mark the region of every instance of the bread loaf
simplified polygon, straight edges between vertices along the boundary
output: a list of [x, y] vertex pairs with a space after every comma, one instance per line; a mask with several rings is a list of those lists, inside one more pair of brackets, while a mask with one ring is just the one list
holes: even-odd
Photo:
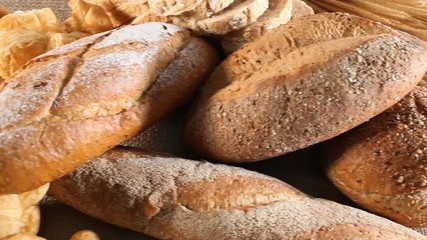
[[202, 91], [187, 122], [185, 142], [204, 157], [229, 162], [257, 161], [285, 154], [334, 137], [366, 121], [390, 107], [410, 92], [421, 79], [427, 69], [427, 44], [419, 39], [393, 30], [383, 25], [358, 17], [340, 13], [321, 14], [295, 19], [250, 43], [232, 54], [212, 73]]
[[204, 41], [190, 36], [188, 31], [172, 25], [157, 23], [149, 23], [141, 25], [130, 26], [85, 38], [37, 57], [24, 66], [22, 70], [7, 80], [0, 90], [0, 148], [0, 194], [17, 193], [31, 189], [58, 178], [92, 158], [99, 155], [123, 141], [132, 137], [153, 124], [160, 118], [189, 99], [218, 60], [213, 48]]
[[222, 165], [216, 165], [201, 161], [193, 161], [147, 152], [118, 148], [103, 155], [53, 183], [49, 194], [81, 211], [94, 217], [123, 227], [148, 234], [161, 239], [377, 239], [381, 236], [385, 239], [426, 239], [421, 235], [387, 220], [356, 209], [325, 200], [311, 198], [279, 180], [257, 173], [239, 168]]
[[427, 119], [427, 88], [419, 85], [414, 91], [393, 107], [368, 122], [328, 143], [328, 153], [327, 175], [336, 186], [344, 193], [357, 203], [369, 210], [394, 220], [402, 224], [413, 227], [427, 227], [427, 175], [426, 171], [427, 145], [427, 128], [425, 124]]
[[[140, 23], [154, 21], [159, 21], [171, 23], [186, 28], [190, 29], [199, 34], [209, 35], [216, 34], [222, 35], [232, 31], [240, 29], [256, 21], [267, 9], [269, 5], [269, 0], [249, 0], [245, 1], [241, 0], [212, 1], [204, 0], [177, 2], [179, 1], [161, 0], [138, 1], [136, 0], [127, 1], [111, 0], [84, 0], [88, 3], [102, 7], [112, 22], [113, 26], [118, 26], [135, 18], [135, 23]], [[92, 22], [96, 25], [95, 17]]]

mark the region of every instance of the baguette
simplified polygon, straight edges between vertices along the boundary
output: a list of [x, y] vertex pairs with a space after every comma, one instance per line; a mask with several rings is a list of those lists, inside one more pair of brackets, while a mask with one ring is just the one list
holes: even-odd
[[132, 137], [153, 124], [160, 118], [189, 99], [218, 60], [213, 48], [203, 40], [191, 37], [189, 31], [169, 24], [149, 23], [140, 25], [129, 26], [109, 32], [94, 35], [56, 49], [33, 59], [11, 78], [6, 81], [0, 92], [0, 164], [0, 194], [17, 193], [32, 189], [62, 176], [78, 166], [99, 155], [123, 141]]
[[422, 235], [387, 220], [356, 209], [325, 200], [311, 198], [279, 180], [257, 173], [239, 168], [177, 158], [164, 155], [121, 148], [116, 148], [70, 173], [52, 184], [49, 194], [61, 201], [93, 217], [161, 239], [313, 239], [377, 239], [381, 236], [385, 239], [426, 239]]
[[361, 124], [395, 104], [413, 89], [427, 70], [427, 44], [416, 38], [363, 18], [340, 13], [329, 13], [314, 15], [292, 20], [288, 23], [246, 45], [226, 58], [210, 76], [191, 113], [186, 125], [185, 136], [187, 144], [195, 151], [207, 158], [228, 162], [242, 162], [257, 161], [285, 154], [332, 138]]
[[427, 189], [426, 157], [427, 153], [427, 128], [425, 124], [427, 117], [427, 88], [419, 85], [414, 91], [393, 107], [361, 126], [335, 139], [329, 143], [326, 152], [329, 160], [327, 164], [327, 175], [339, 189], [354, 201], [369, 210], [389, 218], [404, 225], [414, 227], [427, 227], [427, 201], [426, 197]]

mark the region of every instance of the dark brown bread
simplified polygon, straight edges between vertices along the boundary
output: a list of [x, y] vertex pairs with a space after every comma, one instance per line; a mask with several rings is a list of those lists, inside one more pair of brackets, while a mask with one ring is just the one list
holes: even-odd
[[116, 148], [95, 159], [66, 176], [52, 183], [49, 194], [81, 211], [94, 217], [127, 228], [148, 234], [161, 239], [334, 239], [377, 239], [382, 236], [392, 239], [426, 239], [421, 235], [387, 220], [359, 210], [328, 201], [309, 197], [281, 181], [264, 175], [239, 168], [205, 162], [188, 160], [152, 153], [120, 148]]
[[427, 227], [427, 128], [426, 124], [427, 118], [427, 88], [418, 86], [414, 91], [393, 107], [368, 122], [328, 143], [328, 155], [327, 175], [336, 186], [345, 194], [365, 208], [405, 225], [413, 227]]
[[229, 162], [257, 161], [288, 153], [334, 137], [366, 121], [390, 107], [410, 92], [421, 79], [427, 68], [427, 44], [417, 38], [397, 32], [379, 23], [342, 13], [321, 14], [295, 19], [250, 43], [232, 54], [215, 70], [208, 80], [189, 118], [186, 129], [186, 142], [196, 151], [208, 158]]
[[109, 32], [98, 34], [75, 42], [42, 55], [29, 62], [24, 68], [7, 81], [0, 91], [0, 194], [17, 193], [32, 189], [66, 174], [76, 167], [97, 156], [155, 123], [158, 119], [189, 99], [216, 63], [218, 59], [213, 48], [202, 40], [191, 37], [188, 31], [170, 24], [151, 23], [140, 25], [130, 26]]

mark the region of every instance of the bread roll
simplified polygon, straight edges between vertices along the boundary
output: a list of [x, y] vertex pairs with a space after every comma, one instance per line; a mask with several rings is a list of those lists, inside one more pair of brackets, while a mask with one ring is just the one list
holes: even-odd
[[356, 209], [325, 200], [311, 198], [279, 180], [257, 173], [239, 168], [222, 165], [216, 165], [201, 161], [193, 161], [152, 153], [121, 148], [117, 148], [103, 155], [53, 183], [49, 194], [83, 212], [101, 220], [150, 235], [160, 239], [326, 239], [377, 239], [381, 237], [385, 239], [425, 239], [420, 234], [387, 220]]
[[94, 232], [87, 230], [81, 230], [83, 231], [79, 231], [74, 234], [73, 235], [70, 239], [71, 240], [98, 240], [100, 239], [98, 235]]
[[202, 91], [187, 122], [185, 142], [204, 157], [229, 162], [245, 162], [261, 160], [285, 154], [334, 137], [366, 121], [390, 107], [410, 92], [421, 79], [427, 69], [427, 44], [419, 39], [393, 30], [383, 25], [358, 17], [340, 13], [320, 14], [292, 20], [287, 24], [257, 39], [232, 54], [212, 73]]
[[64, 175], [76, 167], [108, 150], [123, 141], [136, 135], [153, 124], [160, 118], [189, 99], [218, 60], [213, 48], [204, 41], [190, 36], [188, 31], [173, 25], [156, 23], [130, 26], [85, 38], [37, 57], [24, 66], [22, 70], [7, 80], [0, 92], [0, 163], [0, 194], [17, 193], [31, 189]]
[[336, 186], [344, 193], [357, 203], [369, 210], [389, 218], [402, 224], [413, 227], [427, 227], [427, 170], [427, 128], [426, 124], [427, 116], [427, 87], [418, 86], [414, 91], [393, 107], [361, 126], [347, 133], [328, 143], [328, 154], [327, 175]]

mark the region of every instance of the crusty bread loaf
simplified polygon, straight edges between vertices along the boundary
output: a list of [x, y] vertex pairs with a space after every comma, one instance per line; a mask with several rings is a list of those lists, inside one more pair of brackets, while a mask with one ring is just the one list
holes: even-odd
[[203, 89], [188, 120], [185, 134], [188, 145], [205, 157], [230, 162], [256, 161], [282, 155], [334, 137], [366, 121], [390, 107], [410, 92], [421, 79], [427, 69], [427, 44], [419, 39], [393, 30], [383, 25], [358, 17], [340, 13], [314, 15], [292, 20], [288, 23], [246, 45], [229, 56], [211, 75]]
[[19, 72], [7, 80], [5, 86], [0, 89], [0, 159], [0, 194], [17, 193], [31, 189], [64, 175], [79, 165], [104, 152], [155, 123], [161, 117], [189, 99], [217, 61], [216, 53], [212, 47], [202, 40], [191, 37], [188, 31], [173, 25], [157, 23], [129, 26], [113, 31], [94, 35], [56, 49], [33, 59]]
[[426, 170], [427, 146], [427, 88], [419, 86], [396, 105], [368, 122], [328, 143], [328, 153], [327, 175], [336, 186], [345, 194], [365, 208], [405, 225], [415, 227], [427, 227], [427, 174]]
[[421, 235], [385, 219], [352, 208], [328, 201], [309, 197], [279, 180], [257, 173], [235, 167], [211, 164], [206, 162], [181, 159], [169, 156], [121, 148], [117, 148], [103, 155], [53, 183], [49, 194], [62, 201], [92, 216], [111, 223], [148, 234], [161, 239], [322, 239], [378, 239], [380, 235], [386, 239], [425, 239]]

